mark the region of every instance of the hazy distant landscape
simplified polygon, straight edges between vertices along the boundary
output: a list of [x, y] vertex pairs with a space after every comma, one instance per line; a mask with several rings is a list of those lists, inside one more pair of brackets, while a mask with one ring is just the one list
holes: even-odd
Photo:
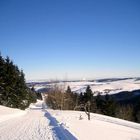
[[81, 81], [83, 80], [69, 81], [52, 81], [52, 82], [45, 80], [41, 82], [39, 82], [39, 80], [27, 82], [27, 85], [30, 87], [34, 86], [34, 87], [37, 92], [44, 93], [51, 89], [55, 85], [57, 85], [64, 88], [66, 91], [67, 86], [70, 86], [73, 93], [74, 92], [80, 94], [81, 92], [85, 92], [87, 86], [90, 85], [91, 88], [94, 93], [94, 97], [95, 96], [99, 93], [102, 95], [109, 94], [116, 94], [125, 91], [130, 91], [140, 90], [140, 82], [139, 78], [111, 78], [109, 79], [105, 79], [91, 80], [87, 80]]

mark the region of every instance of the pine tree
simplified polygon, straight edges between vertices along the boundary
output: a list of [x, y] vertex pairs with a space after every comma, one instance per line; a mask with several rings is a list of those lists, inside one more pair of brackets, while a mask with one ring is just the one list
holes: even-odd
[[134, 111], [135, 121], [139, 123], [140, 123], [140, 100], [139, 98], [135, 106], [134, 107]]
[[31, 91], [26, 85], [23, 71], [22, 70], [20, 71], [17, 66], [13, 64], [9, 57], [6, 57], [6, 59], [2, 58], [1, 54], [0, 57], [0, 104], [5, 106], [17, 108], [24, 109], [29, 106], [30, 103], [36, 101], [36, 97], [34, 93], [32, 92]]
[[81, 92], [79, 96], [79, 99], [78, 104], [83, 104], [84, 102], [84, 96], [82, 92]]
[[68, 86], [66, 92], [67, 93], [72, 93], [71, 90], [70, 86]]
[[102, 102], [100, 108], [101, 108], [101, 112], [105, 115], [112, 116], [114, 117], [116, 112], [116, 104], [114, 100], [107, 94], [106, 94], [104, 98], [103, 100], [102, 98]]
[[92, 91], [90, 87], [91, 86], [87, 86], [86, 91], [84, 94], [84, 101], [86, 104], [89, 100], [91, 102], [93, 95]]
[[75, 95], [71, 90], [70, 86], [68, 86], [65, 94], [64, 95], [64, 109], [69, 110], [73, 110], [76, 103], [76, 96]]
[[5, 66], [4, 68], [5, 62], [2, 56], [1, 57], [1, 52], [0, 54], [0, 103], [1, 105], [4, 98], [5, 98], [4, 93], [5, 95], [4, 87], [3, 87], [5, 83], [4, 81], [5, 71]]

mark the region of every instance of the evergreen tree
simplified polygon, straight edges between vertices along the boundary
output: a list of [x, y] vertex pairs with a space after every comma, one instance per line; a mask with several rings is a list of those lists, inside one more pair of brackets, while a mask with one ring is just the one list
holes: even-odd
[[76, 103], [76, 97], [77, 99], [76, 94], [74, 94], [71, 90], [70, 86], [68, 86], [65, 94], [64, 95], [64, 109], [69, 110], [73, 110]]
[[72, 93], [71, 90], [70, 86], [68, 86], [66, 92], [67, 93]]
[[135, 121], [139, 123], [140, 123], [140, 100], [139, 98], [135, 106], [134, 107], [134, 111]]
[[116, 105], [115, 101], [111, 98], [110, 97], [107, 93], [105, 96], [101, 96], [99, 93], [96, 98], [96, 100], [97, 112], [105, 115], [111, 116], [115, 116], [116, 110]]
[[101, 99], [101, 104], [100, 108], [102, 113], [105, 115], [111, 116], [115, 116], [116, 109], [116, 105], [115, 101], [111, 98], [110, 97], [107, 93], [104, 98], [105, 99]]
[[32, 92], [36, 95], [37, 99], [42, 100], [42, 94], [39, 92], [35, 91], [34, 85], [31, 89]]
[[22, 70], [20, 71], [17, 66], [13, 64], [9, 57], [6, 57], [6, 59], [2, 58], [1, 54], [0, 56], [0, 104], [3, 105], [10, 107], [24, 109], [29, 106], [30, 103], [36, 101], [36, 97], [34, 93], [27, 87], [25, 81], [24, 74]]
[[2, 56], [1, 57], [1, 52], [0, 55], [0, 104], [3, 104], [1, 103], [4, 98], [5, 98], [4, 95], [5, 94], [4, 87], [3, 87], [5, 83], [4, 81], [5, 73], [5, 69], [4, 65], [5, 67], [5, 62]]
[[91, 86], [87, 86], [86, 91], [84, 94], [84, 101], [86, 104], [89, 100], [91, 102], [93, 95], [92, 91], [90, 87]]
[[79, 96], [79, 99], [78, 104], [83, 104], [84, 102], [84, 96], [82, 92], [81, 92]]
[[102, 105], [102, 99], [100, 93], [98, 93], [98, 95], [96, 97], [96, 104], [98, 109], [100, 109]]

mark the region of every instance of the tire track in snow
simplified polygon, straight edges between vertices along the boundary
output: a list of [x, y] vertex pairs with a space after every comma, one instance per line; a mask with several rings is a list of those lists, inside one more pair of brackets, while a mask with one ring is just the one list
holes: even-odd
[[13, 119], [0, 123], [0, 140], [34, 140], [52, 140], [52, 133], [51, 129], [49, 125], [50, 122], [49, 121], [45, 116], [44, 118], [44, 112], [43, 112], [40, 110], [29, 110], [29, 111], [26, 115], [19, 118]]

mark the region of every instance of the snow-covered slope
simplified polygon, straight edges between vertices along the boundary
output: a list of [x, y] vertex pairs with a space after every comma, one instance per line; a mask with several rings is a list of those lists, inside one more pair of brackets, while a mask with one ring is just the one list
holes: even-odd
[[7, 120], [14, 118], [16, 118], [22, 116], [26, 114], [26, 111], [24, 111], [17, 109], [10, 108], [2, 106], [0, 106], [0, 123]]
[[[27, 113], [24, 115], [19, 117], [13, 118], [10, 119], [6, 121], [0, 122], [0, 140], [53, 140], [51, 130], [49, 123], [50, 123], [48, 119], [44, 116], [45, 113], [43, 112], [41, 108], [42, 108], [42, 101], [38, 101], [37, 104], [31, 105], [30, 108], [25, 111]], [[9, 114], [9, 112], [7, 109], [7, 113]], [[4, 109], [5, 109], [5, 107], [1, 107]], [[13, 109], [8, 109], [11, 110]], [[13, 110], [14, 112], [14, 109]], [[5, 114], [6, 116], [6, 113]]]
[[[9, 120], [4, 120], [0, 122], [0, 140], [140, 140], [140, 124], [138, 124], [118, 119], [101, 115], [95, 114], [91, 114], [91, 120], [89, 121], [88, 122], [87, 117], [84, 112], [74, 111], [62, 111], [56, 110], [44, 109], [43, 106], [44, 103], [42, 101], [38, 101], [37, 104], [32, 104], [29, 109], [25, 111], [26, 113], [25, 115], [19, 116], [15, 118], [9, 118]], [[4, 115], [7, 115], [13, 111], [13, 114], [16, 114], [13, 109], [6, 108], [1, 106], [0, 111], [3, 110]], [[81, 116], [81, 120], [78, 118]], [[16, 111], [19, 112], [20, 110]]]
[[[140, 140], [140, 124], [138, 124], [122, 120], [106, 116], [95, 114], [91, 114], [91, 120], [89, 121], [87, 120], [87, 116], [84, 112], [66, 111], [58, 111], [50, 110], [49, 112], [58, 120], [60, 125], [62, 125], [74, 135], [75, 135], [78, 140]], [[79, 120], [80, 116], [82, 117], [82, 120]]]
[[[56, 84], [64, 89], [66, 89], [68, 85], [71, 87], [72, 91], [78, 93], [85, 92], [87, 85], [91, 85], [90, 86], [92, 90], [92, 91], [96, 93], [101, 92], [103, 95], [107, 93], [109, 94], [113, 94], [123, 91], [131, 91], [140, 89], [140, 81], [135, 78], [131, 79], [118, 80], [114, 81], [106, 81], [102, 82], [96, 81], [91, 82], [89, 81], [70, 82], [71, 81], [67, 82], [60, 82]], [[44, 84], [40, 83], [39, 85], [39, 83], [35, 85], [35, 89], [38, 91], [42, 89], [47, 88], [53, 87], [56, 83]]]
[[102, 92], [100, 93], [105, 94], [107, 93], [112, 94], [117, 93], [123, 91], [131, 91], [135, 90], [140, 89], [140, 81], [135, 81], [135, 79], [130, 79], [128, 80], [123, 80], [111, 82], [84, 82], [74, 83], [76, 82], [67, 83], [72, 89], [74, 91], [79, 93], [80, 92], [84, 92], [88, 84], [89, 85], [90, 85], [93, 92]]

